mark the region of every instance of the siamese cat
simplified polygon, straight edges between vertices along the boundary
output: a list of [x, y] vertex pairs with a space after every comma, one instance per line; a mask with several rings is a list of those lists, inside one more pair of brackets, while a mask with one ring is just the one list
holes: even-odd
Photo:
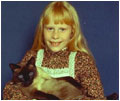
[[59, 100], [57, 99], [64, 100], [79, 99], [83, 97], [82, 91], [81, 90], [81, 86], [71, 77], [53, 78], [45, 72], [40, 68], [35, 66], [35, 59], [33, 56], [27, 63], [25, 66], [21, 67], [19, 65], [15, 64], [9, 64], [10, 67], [13, 72], [13, 75], [12, 80], [14, 84], [19, 83], [21, 84], [20, 88], [23, 93], [24, 94], [32, 99], [37, 99], [44, 100], [42, 99], [49, 100]]

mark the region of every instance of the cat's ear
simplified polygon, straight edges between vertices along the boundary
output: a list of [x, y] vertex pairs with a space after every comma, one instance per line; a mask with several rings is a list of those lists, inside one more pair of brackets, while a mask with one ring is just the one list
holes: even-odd
[[29, 59], [29, 64], [33, 64], [34, 66], [35, 62], [35, 58], [33, 57], [31, 57], [30, 61]]
[[13, 73], [16, 69], [21, 68], [19, 65], [13, 64], [9, 64], [9, 65], [11, 69]]

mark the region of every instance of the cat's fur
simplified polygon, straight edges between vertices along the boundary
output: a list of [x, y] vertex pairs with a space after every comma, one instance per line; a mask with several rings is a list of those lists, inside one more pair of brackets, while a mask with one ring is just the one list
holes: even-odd
[[20, 67], [19, 65], [14, 64], [10, 64], [11, 70], [12, 68], [13, 74], [12, 81], [15, 83], [21, 83], [21, 89], [24, 95], [31, 97], [31, 99], [59, 99], [63, 100], [72, 99], [76, 99], [81, 97], [82, 99], [82, 92], [80, 86], [75, 80], [70, 77], [56, 78], [56, 79], [51, 77], [40, 68], [36, 68], [35, 63], [35, 58], [32, 57], [24, 67]]

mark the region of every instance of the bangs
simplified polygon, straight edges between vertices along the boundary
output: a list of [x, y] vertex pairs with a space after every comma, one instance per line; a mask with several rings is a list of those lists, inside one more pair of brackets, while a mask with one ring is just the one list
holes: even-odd
[[51, 20], [52, 19], [55, 24], [59, 24], [59, 23], [63, 24], [64, 23], [68, 25], [72, 25], [74, 23], [73, 19], [68, 10], [64, 7], [63, 3], [59, 2], [60, 3], [56, 3], [55, 6], [54, 4], [52, 8], [48, 9], [47, 10], [44, 15], [43, 23], [45, 24], [49, 24]]

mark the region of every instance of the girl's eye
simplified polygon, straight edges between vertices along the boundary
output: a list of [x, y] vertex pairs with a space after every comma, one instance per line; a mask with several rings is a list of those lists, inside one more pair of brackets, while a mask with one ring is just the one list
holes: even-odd
[[22, 79], [23, 77], [23, 75], [19, 75], [18, 78]]
[[63, 28], [60, 28], [60, 31], [65, 31], [67, 29]]
[[51, 27], [47, 28], [48, 31], [52, 31], [55, 30]]
[[29, 76], [31, 76], [35, 73], [31, 72], [30, 71]]

